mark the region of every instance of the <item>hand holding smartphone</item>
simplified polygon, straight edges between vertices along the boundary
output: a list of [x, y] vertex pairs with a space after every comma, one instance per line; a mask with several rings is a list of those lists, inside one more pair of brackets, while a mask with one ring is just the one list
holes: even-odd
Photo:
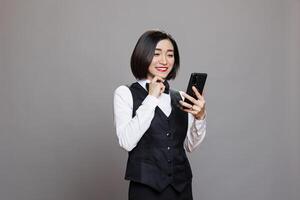
[[[197, 98], [193, 90], [192, 91], [192, 86], [195, 86], [201, 95], [202, 95], [204, 87], [207, 77], [207, 73], [192, 73], [190, 77], [188, 86], [186, 92], [189, 95], [196, 99], [198, 99]], [[185, 97], [184, 102], [194, 105], [193, 104], [190, 100], [189, 100], [186, 98]]]

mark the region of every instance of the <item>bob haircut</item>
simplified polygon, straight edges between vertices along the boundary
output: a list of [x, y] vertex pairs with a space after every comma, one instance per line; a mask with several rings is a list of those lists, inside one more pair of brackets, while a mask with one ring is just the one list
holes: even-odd
[[131, 68], [132, 72], [136, 79], [147, 79], [148, 69], [152, 61], [157, 43], [162, 40], [167, 39], [172, 43], [174, 50], [174, 57], [175, 59], [174, 64], [172, 69], [166, 78], [166, 80], [174, 79], [175, 78], [180, 65], [180, 60], [178, 48], [176, 41], [173, 39], [171, 35], [162, 31], [154, 30], [149, 30], [142, 34], [137, 43], [135, 47], [131, 56], [131, 62], [130, 60]]

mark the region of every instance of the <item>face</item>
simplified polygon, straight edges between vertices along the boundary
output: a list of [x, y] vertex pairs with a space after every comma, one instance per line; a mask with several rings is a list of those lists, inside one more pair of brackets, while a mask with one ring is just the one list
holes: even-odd
[[162, 40], [157, 43], [153, 58], [151, 63], [148, 69], [148, 73], [147, 78], [151, 80], [154, 76], [159, 76], [164, 79], [165, 79], [171, 71], [173, 67], [175, 61], [174, 54], [174, 48], [170, 40], [166, 39]]

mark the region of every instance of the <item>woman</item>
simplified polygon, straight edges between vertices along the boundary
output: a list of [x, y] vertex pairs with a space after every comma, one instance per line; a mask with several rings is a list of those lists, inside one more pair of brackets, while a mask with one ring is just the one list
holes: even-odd
[[[129, 200], [192, 200], [192, 172], [185, 151], [192, 152], [202, 141], [206, 133], [205, 106], [205, 100], [194, 86], [193, 89], [199, 99], [195, 99], [187, 94], [169, 89], [169, 85], [167, 81], [175, 78], [179, 67], [179, 54], [177, 45], [174, 39], [168, 34], [164, 32], [155, 30], [151, 30], [145, 32], [139, 39], [135, 47], [131, 57], [131, 70], [137, 81], [129, 86], [121, 86], [116, 89], [114, 93], [114, 115], [116, 130], [120, 146], [129, 152], [126, 171], [125, 179], [130, 180], [129, 189]], [[193, 105], [183, 102], [184, 97], [188, 99], [193, 103]]]

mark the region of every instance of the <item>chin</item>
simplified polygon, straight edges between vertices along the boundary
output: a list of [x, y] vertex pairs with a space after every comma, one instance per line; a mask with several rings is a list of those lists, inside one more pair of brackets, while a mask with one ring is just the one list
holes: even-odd
[[157, 76], [162, 77], [160, 78], [166, 79], [168, 77], [169, 73], [170, 72], [166, 73], [152, 73], [152, 77]]
[[156, 75], [164, 79], [167, 79], [165, 78], [169, 75], [162, 74], [164, 75], [161, 74]]
[[158, 73], [155, 75], [162, 77], [162, 78], [166, 78], [169, 74], [171, 72], [166, 72], [162, 73]]

